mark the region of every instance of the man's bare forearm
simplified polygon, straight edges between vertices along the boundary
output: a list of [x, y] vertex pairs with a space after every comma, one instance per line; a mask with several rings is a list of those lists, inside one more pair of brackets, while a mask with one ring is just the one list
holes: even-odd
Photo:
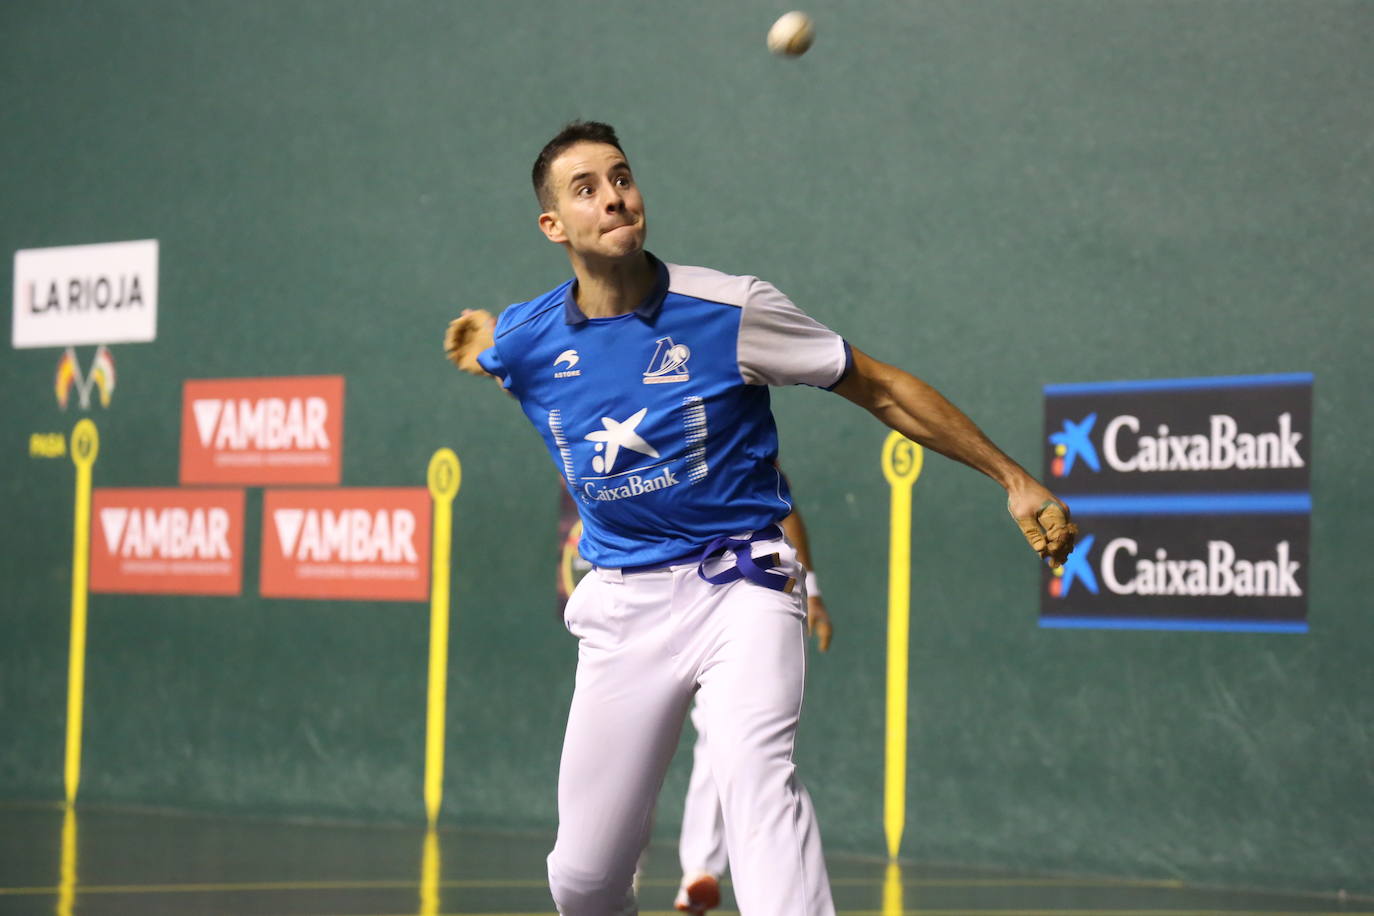
[[1034, 551], [1056, 564], [1062, 564], [1074, 546], [1078, 528], [1069, 521], [1069, 509], [1028, 472], [1004, 453], [962, 412], [935, 389], [909, 373], [873, 359], [854, 348], [852, 352], [854, 363], [846, 377], [835, 387], [836, 392], [873, 413], [879, 420], [921, 445], [982, 472], [1003, 486], [1007, 493], [1007, 509]]
[[982, 472], [1010, 491], [1031, 476], [991, 441], [971, 419], [933, 387], [915, 376], [896, 367], [881, 363], [854, 349], [854, 368], [834, 390], [873, 413], [880, 421], [921, 445]]

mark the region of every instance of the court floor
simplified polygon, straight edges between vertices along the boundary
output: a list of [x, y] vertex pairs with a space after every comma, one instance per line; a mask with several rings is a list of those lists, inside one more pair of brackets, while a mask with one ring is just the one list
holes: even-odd
[[[93, 916], [179, 914], [226, 916], [439, 916], [552, 914], [542, 859], [551, 844], [551, 835], [449, 829], [428, 833], [422, 828], [284, 822], [149, 812], [87, 810], [71, 815], [58, 805], [0, 805], [0, 914], [89, 914]], [[1193, 888], [1170, 882], [1082, 880], [906, 865], [835, 855], [829, 861], [837, 908], [844, 916], [1063, 916], [1200, 916], [1204, 914], [1374, 914], [1374, 901], [1315, 896], [1242, 893]], [[640, 894], [643, 914], [669, 914], [677, 880], [675, 852], [669, 845], [652, 848]], [[727, 884], [725, 905], [717, 913], [735, 912]]]

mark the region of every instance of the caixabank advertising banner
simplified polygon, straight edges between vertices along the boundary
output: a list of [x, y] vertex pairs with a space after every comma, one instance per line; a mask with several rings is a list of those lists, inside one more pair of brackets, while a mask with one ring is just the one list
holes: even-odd
[[1045, 570], [1041, 599], [1041, 626], [1306, 632], [1307, 613], [1313, 375], [1307, 373], [1048, 385], [1045, 389], [1045, 480], [1070, 506], [1081, 533], [1076, 551], [1061, 570]]

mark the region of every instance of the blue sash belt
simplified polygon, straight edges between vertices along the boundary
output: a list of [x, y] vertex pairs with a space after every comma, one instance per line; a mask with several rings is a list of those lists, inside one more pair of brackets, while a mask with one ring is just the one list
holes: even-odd
[[[750, 546], [753, 542], [779, 538], [783, 535], [778, 525], [771, 525], [746, 538], [719, 537], [711, 541], [702, 552], [698, 566], [698, 577], [711, 584], [718, 585], [728, 584], [743, 578], [767, 588], [790, 593], [795, 585], [795, 579], [770, 570], [779, 564], [781, 557], [776, 553], [756, 558], [751, 555]], [[708, 561], [727, 552], [735, 553], [735, 565], [713, 575], [706, 575], [705, 566]]]
[[[664, 562], [621, 568], [620, 573], [629, 574], [659, 570], [672, 566], [682, 565], [697, 560], [699, 577], [710, 584], [723, 585], [745, 578], [758, 585], [790, 594], [796, 583], [795, 579], [770, 570], [779, 564], [781, 558], [776, 553], [756, 558], [751, 556], [749, 548], [753, 542], [782, 538], [783, 534], [779, 526], [774, 523], [745, 538], [718, 537], [708, 544], [698, 558], [695, 551], [682, 557]], [[705, 573], [705, 563], [728, 552], [734, 552], [736, 564], [711, 577]]]

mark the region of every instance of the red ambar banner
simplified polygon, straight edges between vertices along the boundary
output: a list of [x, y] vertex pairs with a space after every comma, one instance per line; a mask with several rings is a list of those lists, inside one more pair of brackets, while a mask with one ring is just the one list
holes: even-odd
[[95, 488], [92, 494], [92, 528], [90, 550], [90, 591], [99, 593], [240, 595], [242, 591], [242, 566], [244, 491], [238, 490]]
[[248, 485], [293, 484], [338, 484], [341, 479], [341, 454], [344, 406], [344, 378], [340, 376], [301, 376], [297, 377], [190, 380], [184, 381], [181, 436], [180, 481], [184, 484], [229, 483]]
[[408, 601], [425, 601], [429, 599], [431, 496], [425, 487], [403, 488], [346, 488], [319, 490], [268, 490], [264, 492], [261, 572], [261, 594], [266, 597]]

